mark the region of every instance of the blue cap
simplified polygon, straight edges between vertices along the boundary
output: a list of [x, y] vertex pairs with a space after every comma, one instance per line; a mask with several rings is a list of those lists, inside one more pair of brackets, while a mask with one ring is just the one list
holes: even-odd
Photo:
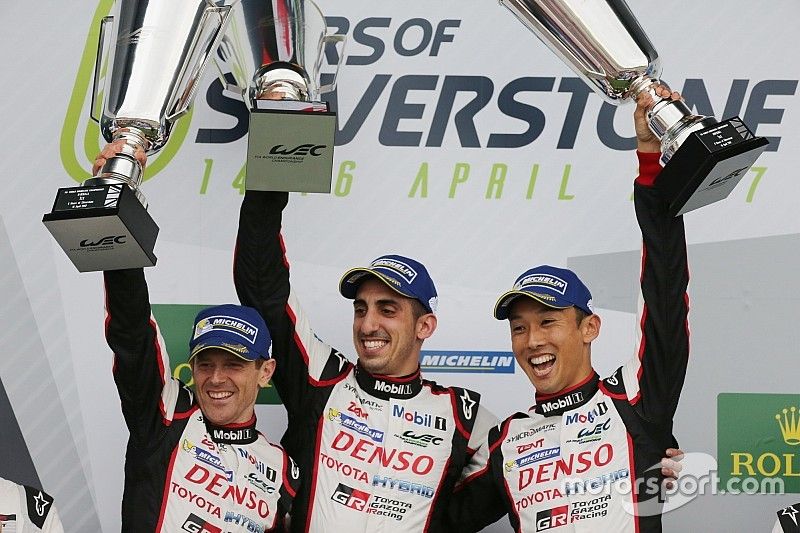
[[225, 304], [204, 309], [196, 315], [192, 337], [189, 342], [190, 353], [189, 360], [203, 350], [211, 348], [221, 349], [248, 361], [255, 361], [261, 358], [270, 359], [271, 338], [264, 320], [255, 308], [231, 304]]
[[369, 266], [353, 268], [344, 273], [339, 284], [340, 293], [346, 298], [355, 299], [358, 286], [369, 276], [373, 276], [398, 293], [406, 297], [418, 300], [428, 312], [435, 313], [438, 301], [438, 296], [433, 282], [424, 265], [412, 259], [398, 255], [384, 255], [371, 262]]
[[527, 296], [547, 306], [558, 309], [562, 309], [575, 306], [590, 315], [594, 313], [591, 293], [575, 273], [570, 270], [546, 265], [540, 265], [525, 272], [517, 278], [512, 289], [500, 296], [495, 305], [494, 312], [495, 319], [502, 320], [508, 318], [510, 304], [521, 295]]

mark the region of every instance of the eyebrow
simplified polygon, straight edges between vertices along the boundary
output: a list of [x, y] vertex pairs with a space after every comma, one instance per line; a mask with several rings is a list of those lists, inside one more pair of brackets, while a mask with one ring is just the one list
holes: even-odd
[[[400, 305], [400, 300], [393, 298], [383, 298], [385, 299], [380, 299], [376, 301], [376, 305]], [[368, 305], [366, 300], [356, 298], [353, 303], [354, 306], [359, 305]]]

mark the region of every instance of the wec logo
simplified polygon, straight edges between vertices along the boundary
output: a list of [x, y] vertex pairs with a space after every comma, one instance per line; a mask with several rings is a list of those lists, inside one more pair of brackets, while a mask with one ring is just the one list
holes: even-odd
[[107, 236], [100, 239], [94, 242], [89, 241], [88, 239], [84, 239], [79, 243], [82, 248], [88, 247], [107, 246], [115, 244], [126, 244], [126, 235], [121, 235], [119, 236]]
[[282, 155], [307, 156], [305, 155], [318, 156], [323, 155], [323, 151], [327, 148], [327, 145], [302, 144], [293, 148], [285, 148], [283, 145], [279, 144], [271, 147], [269, 154], [272, 155]]

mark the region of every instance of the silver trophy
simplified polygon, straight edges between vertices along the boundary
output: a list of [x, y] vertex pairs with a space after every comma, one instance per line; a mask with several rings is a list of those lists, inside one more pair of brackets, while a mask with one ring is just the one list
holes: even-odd
[[[222, 38], [232, 7], [239, 0], [116, 0], [114, 15], [104, 18], [101, 25], [90, 114], [99, 124], [104, 139], [108, 142], [124, 140], [124, 147], [118, 155], [108, 160], [98, 174], [77, 187], [59, 188], [52, 212], [44, 215], [43, 222], [80, 272], [151, 266], [157, 261], [153, 251], [159, 228], [147, 212], [147, 202], [140, 189], [143, 175], [141, 166], [133, 156], [138, 147], [151, 156], [166, 144], [175, 121], [189, 110], [204, 70]], [[102, 117], [97, 118], [94, 113], [100, 73], [105, 64], [109, 64], [103, 91]], [[106, 36], [110, 33], [108, 52], [104, 51]]]
[[641, 92], [650, 92], [654, 101], [647, 113], [649, 127], [661, 139], [662, 163], [664, 167], [657, 184], [669, 201], [672, 215], [682, 214], [727, 197], [769, 143], [764, 137], [755, 137], [737, 116], [718, 123], [714, 118], [694, 115], [684, 102], [660, 98], [653, 89], [656, 84], [667, 85], [659, 79], [661, 68], [658, 54], [624, 0], [500, 0], [526, 27], [532, 31], [585, 82], [608, 102], [617, 105], [636, 98]]
[[345, 36], [328, 33], [325, 18], [317, 5], [312, 0], [242, 0], [234, 9], [231, 22], [219, 48], [217, 63], [223, 85], [226, 89], [240, 95], [250, 110], [246, 180], [246, 189], [253, 190], [316, 192], [330, 192], [336, 117], [320, 97], [335, 88], [338, 65], [329, 83], [322, 84], [322, 63], [326, 44], [343, 45]]

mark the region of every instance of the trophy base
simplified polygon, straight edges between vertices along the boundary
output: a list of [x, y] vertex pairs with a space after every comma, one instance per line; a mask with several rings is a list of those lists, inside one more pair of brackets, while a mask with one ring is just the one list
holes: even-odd
[[330, 193], [332, 176], [334, 140], [336, 125], [336, 114], [331, 112], [252, 109], [250, 115], [246, 172], [246, 190], [302, 192]]
[[79, 272], [101, 271], [153, 266], [157, 263], [153, 250], [159, 229], [144, 207], [137, 199], [134, 192], [126, 184], [82, 186], [58, 189], [52, 212], [44, 215], [43, 222]]
[[693, 133], [687, 137], [665, 166], [656, 181], [656, 185], [670, 204], [669, 211], [672, 216], [677, 216], [723, 199], [729, 195], [767, 146], [769, 141], [763, 137], [755, 137], [737, 116]]

